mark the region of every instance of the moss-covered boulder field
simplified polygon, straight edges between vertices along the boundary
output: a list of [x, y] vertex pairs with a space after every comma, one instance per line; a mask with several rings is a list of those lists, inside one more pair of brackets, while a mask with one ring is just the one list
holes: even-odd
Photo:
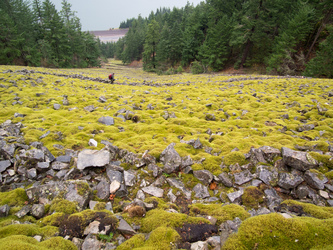
[[[185, 73], [169, 76], [160, 76], [123, 65], [114, 59], [101, 68], [83, 69], [51, 69], [0, 65], [0, 249], [257, 249], [333, 249], [333, 111], [332, 106], [333, 80], [295, 77], [283, 77], [263, 75], [189, 74]], [[115, 84], [109, 84], [108, 78], [109, 73], [115, 73]]]

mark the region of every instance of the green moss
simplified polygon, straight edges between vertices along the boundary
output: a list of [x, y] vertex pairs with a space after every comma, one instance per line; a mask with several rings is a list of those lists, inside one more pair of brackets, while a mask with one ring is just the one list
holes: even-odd
[[125, 250], [137, 248], [143, 246], [143, 245], [145, 241], [145, 235], [143, 234], [136, 234], [128, 240], [123, 243], [117, 247], [117, 250]]
[[57, 212], [61, 212], [66, 214], [70, 214], [78, 212], [77, 207], [77, 202], [73, 202], [63, 199], [54, 199], [51, 204], [50, 209], [49, 208], [50, 213]]
[[0, 228], [0, 238], [4, 238], [8, 236], [14, 235], [18, 235], [33, 236], [38, 235], [41, 233], [40, 229], [37, 225], [33, 224], [14, 224], [10, 225]]
[[94, 210], [99, 211], [104, 210], [106, 206], [106, 203], [104, 202], [99, 202], [95, 205]]
[[24, 203], [28, 201], [28, 197], [26, 194], [25, 190], [21, 188], [20, 188], [7, 192], [1, 192], [0, 195], [0, 204], [1, 206], [7, 204], [10, 206], [22, 206], [26, 204]]
[[228, 155], [224, 157], [223, 162], [228, 166], [238, 163], [239, 165], [243, 165], [246, 164], [246, 160], [244, 154], [239, 151], [235, 151], [228, 154]]
[[48, 216], [43, 217], [40, 221], [41, 225], [58, 226], [59, 226], [60, 222], [65, 216], [65, 214], [60, 212], [55, 212], [57, 213], [54, 213]]
[[269, 249], [309, 249], [313, 246], [322, 247], [331, 244], [333, 237], [331, 232], [333, 228], [333, 219], [322, 220], [306, 217], [302, 217], [291, 219], [286, 219], [280, 214], [273, 213], [266, 215], [262, 215], [249, 218], [242, 223], [237, 233], [229, 238], [222, 249]]
[[56, 249], [63, 250], [63, 249], [70, 250], [77, 250], [77, 247], [72, 242], [61, 237], [54, 237], [40, 243], [39, 242], [39, 246], [40, 246], [47, 249], [53, 249], [58, 250]]
[[148, 240], [144, 244], [143, 248], [151, 248], [159, 250], [170, 249], [174, 249], [175, 243], [180, 240], [180, 236], [179, 235], [174, 229], [167, 227], [165, 227], [161, 226], [152, 231], [150, 235]]
[[210, 224], [211, 223], [207, 220], [203, 218], [198, 218], [185, 215], [187, 214], [177, 213], [172, 213], [159, 209], [154, 209], [147, 212], [145, 217], [142, 221], [141, 229], [142, 231], [147, 233], [161, 226], [174, 227], [181, 227], [184, 222], [197, 224], [198, 223], [202, 222]]
[[325, 173], [325, 175], [328, 179], [333, 180], [333, 169], [332, 171]]
[[310, 152], [309, 155], [317, 161], [323, 163], [324, 166], [330, 168], [328, 169], [333, 169], [333, 161], [331, 156], [329, 155], [325, 155], [314, 152]]
[[13, 235], [15, 236], [11, 236], [1, 239], [0, 240], [0, 249], [3, 250], [13, 249], [17, 250], [21, 249], [38, 250], [46, 250], [46, 248], [39, 247], [39, 242], [35, 239], [34, 238], [22, 235]]
[[227, 220], [232, 220], [237, 217], [238, 217], [242, 220], [244, 220], [249, 217], [250, 217], [250, 215], [243, 207], [234, 204], [228, 205], [223, 206], [219, 204], [201, 204], [200, 203], [196, 204], [190, 205], [190, 215], [209, 215], [215, 217], [217, 220], [217, 224], [221, 224]]
[[258, 209], [260, 204], [264, 202], [264, 193], [257, 187], [250, 186], [250, 187], [245, 188], [244, 193], [242, 196], [242, 201], [244, 206], [248, 209], [249, 209], [253, 208]]
[[77, 191], [80, 196], [81, 194], [81, 196], [86, 194], [90, 189], [89, 184], [87, 182], [83, 181], [80, 181], [76, 183], [77, 187]]
[[333, 218], [333, 207], [325, 207], [317, 206], [313, 204], [298, 202], [300, 201], [290, 200], [286, 200], [282, 202], [283, 204], [292, 205], [298, 205], [303, 207], [304, 212], [314, 217], [314, 218], [323, 219]]

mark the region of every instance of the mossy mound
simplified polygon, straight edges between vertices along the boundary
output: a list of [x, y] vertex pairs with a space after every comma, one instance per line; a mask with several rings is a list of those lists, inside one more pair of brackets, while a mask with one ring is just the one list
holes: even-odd
[[320, 219], [326, 219], [333, 218], [333, 207], [325, 207], [317, 206], [313, 204], [300, 202], [299, 201], [291, 200], [286, 200], [282, 202], [282, 204], [291, 205], [297, 205], [302, 207], [304, 212], [310, 215], [315, 218]]
[[10, 249], [15, 250], [45, 250], [49, 249], [58, 250], [76, 250], [77, 248], [72, 242], [61, 237], [54, 237], [50, 239], [40, 242], [39, 242], [35, 239], [34, 238], [22, 235], [13, 235], [15, 236], [11, 236], [1, 239], [0, 240], [0, 250], [6, 250]]
[[17, 206], [22, 206], [28, 201], [28, 197], [26, 194], [25, 190], [22, 188], [18, 188], [8, 192], [1, 192], [0, 195], [0, 206], [7, 204], [8, 205], [12, 207]]
[[46, 238], [54, 236], [58, 233], [58, 228], [52, 226], [40, 227], [34, 224], [11, 224], [13, 225], [8, 225], [1, 228], [0, 229], [0, 238], [3, 238], [14, 235], [20, 235], [31, 236], [40, 235]]
[[138, 234], [134, 236], [130, 239], [118, 246], [117, 249], [118, 250], [137, 249], [135, 250], [142, 249], [147, 249], [162, 250], [175, 249], [176, 242], [177, 243], [180, 239], [180, 237], [176, 230], [173, 229], [169, 227], [160, 226], [162, 227], [158, 227], [151, 232], [149, 236], [148, 240], [145, 241], [145, 237], [144, 234]]
[[148, 211], [144, 219], [142, 219], [141, 230], [143, 232], [147, 233], [161, 226], [173, 227], [181, 227], [185, 222], [187, 223], [191, 223], [195, 224], [200, 223], [205, 223], [210, 224], [210, 222], [204, 218], [200, 218], [189, 216], [185, 214], [179, 213], [173, 213], [165, 211], [161, 209], [155, 209]]
[[49, 210], [50, 213], [57, 212], [61, 212], [66, 214], [70, 214], [78, 212], [77, 205], [77, 203], [76, 202], [72, 202], [64, 199], [54, 199], [52, 202], [50, 207]]
[[331, 244], [333, 240], [333, 236], [332, 232], [333, 228], [333, 219], [322, 220], [308, 217], [299, 217], [291, 219], [285, 219], [282, 215], [275, 213], [263, 215], [252, 217], [244, 221], [239, 228], [238, 233], [231, 235], [222, 249], [226, 250], [233, 249], [237, 250], [244, 249], [309, 249], [314, 246], [319, 247], [323, 247]]
[[228, 220], [232, 220], [237, 217], [238, 217], [242, 220], [244, 220], [249, 217], [250, 217], [250, 215], [243, 207], [234, 204], [228, 205], [223, 206], [219, 204], [203, 204], [197, 203], [199, 204], [194, 204], [190, 206], [190, 214], [193, 215], [209, 215], [214, 217], [217, 219], [217, 223], [218, 225]]

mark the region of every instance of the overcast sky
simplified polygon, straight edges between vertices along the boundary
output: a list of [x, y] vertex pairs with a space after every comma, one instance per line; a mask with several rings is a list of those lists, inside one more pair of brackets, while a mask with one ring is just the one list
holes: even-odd
[[[76, 16], [79, 17], [82, 26], [82, 30], [85, 31], [106, 30], [112, 28], [118, 28], [121, 22], [131, 18], [137, 18], [140, 13], [142, 17], [148, 17], [151, 11], [156, 11], [160, 7], [170, 7], [171, 10], [174, 7], [181, 8], [186, 6], [187, 2], [195, 6], [205, 0], [67, 0], [72, 6], [72, 11], [77, 11]], [[61, 4], [62, 0], [50, 0], [56, 6], [57, 10], [61, 10], [62, 6]]]

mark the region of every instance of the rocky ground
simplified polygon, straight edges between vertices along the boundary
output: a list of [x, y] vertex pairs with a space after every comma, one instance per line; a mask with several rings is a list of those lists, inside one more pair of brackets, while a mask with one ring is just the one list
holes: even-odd
[[[333, 210], [333, 148], [329, 145], [323, 149], [309, 145], [277, 148], [270, 145], [252, 148], [231, 164], [223, 161], [217, 166], [219, 171], [197, 168], [205, 159], [179, 153], [175, 144], [180, 143], [193, 150], [211, 151], [200, 138], [188, 140], [182, 136], [179, 140], [168, 144], [157, 157], [148, 150], [138, 153], [117, 146], [108, 140], [101, 140], [102, 148], [96, 149], [97, 141], [91, 139], [87, 148], [66, 148], [56, 155], [40, 141], [50, 134], [44, 133], [41, 140], [27, 143], [23, 131], [24, 121], [18, 122], [14, 119], [3, 121], [0, 126], [0, 179], [1, 183], [0, 206], [0, 250], [10, 246], [17, 249], [100, 249], [281, 249], [332, 248]], [[115, 121], [113, 116], [98, 117], [98, 122], [106, 126], [113, 126]], [[305, 131], [313, 130], [315, 125], [305, 124], [298, 129]], [[172, 113], [165, 112], [165, 120], [172, 119]], [[208, 129], [205, 134], [210, 138], [216, 135]], [[24, 117], [24, 112], [16, 112], [15, 118]], [[83, 80], [104, 82], [97, 77]], [[123, 120], [134, 119], [134, 115], [126, 117], [125, 111]], [[317, 113], [326, 113], [319, 104]], [[82, 80], [83, 75], [71, 76]]]

